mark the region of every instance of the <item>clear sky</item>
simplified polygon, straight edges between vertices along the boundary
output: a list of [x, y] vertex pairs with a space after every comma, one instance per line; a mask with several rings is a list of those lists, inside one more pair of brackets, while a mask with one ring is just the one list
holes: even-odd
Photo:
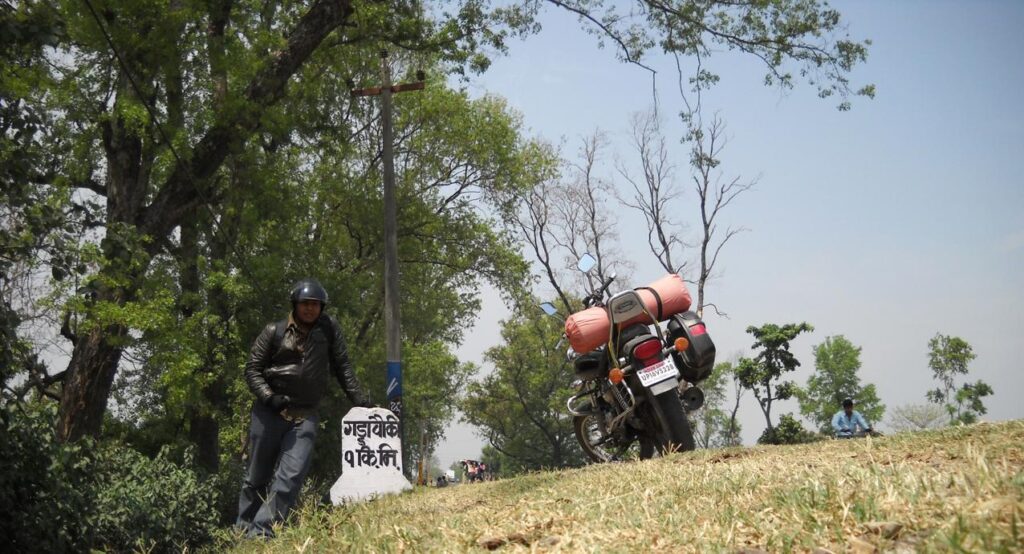
[[[1019, 355], [1024, 342], [1024, 113], [1024, 1], [836, 2], [852, 38], [873, 40], [868, 60], [852, 74], [853, 85], [876, 84], [876, 99], [855, 98], [852, 112], [837, 112], [834, 100], [820, 100], [809, 85], [785, 92], [762, 86], [764, 71], [754, 59], [727, 52], [716, 53], [706, 62], [723, 80], [703, 100], [725, 120], [730, 141], [722, 156], [725, 176], [760, 177], [758, 185], [722, 213], [723, 223], [750, 228], [727, 245], [720, 260], [721, 277], [710, 284], [708, 295], [730, 318], [707, 317], [722, 361], [748, 351], [753, 339], [743, 331], [749, 325], [806, 321], [817, 329], [793, 342], [794, 352], [804, 365], [792, 377], [802, 385], [813, 370], [812, 346], [840, 333], [862, 348], [861, 381], [875, 384], [886, 407], [925, 403], [925, 391], [935, 386], [927, 362], [927, 341], [938, 332], [967, 339], [977, 355], [969, 377], [992, 384], [996, 394], [986, 399], [990, 420], [1024, 418], [1024, 366]], [[498, 94], [522, 115], [531, 135], [564, 145], [564, 155], [572, 156], [584, 136], [601, 127], [613, 141], [603, 173], [613, 179], [612, 153], [627, 157], [626, 137], [630, 113], [648, 109], [653, 101], [650, 73], [616, 61], [612, 49], [599, 49], [572, 15], [551, 7], [544, 16], [542, 33], [512, 44], [508, 56], [496, 59], [488, 72], [467, 85], [471, 95]], [[459, 356], [482, 364], [482, 351], [499, 340], [498, 323], [508, 310], [491, 296]], [[642, 235], [623, 227], [620, 242], [636, 252], [632, 287], [642, 285], [662, 274]], [[659, 109], [670, 118], [680, 107], [673, 61], [655, 54], [644, 61], [657, 69]], [[459, 458], [478, 456], [484, 441], [464, 425], [456, 425], [438, 452], [444, 466]], [[751, 444], [764, 428], [763, 417], [749, 393], [741, 410], [745, 443]], [[696, 195], [684, 181], [685, 193], [677, 206], [682, 219], [697, 222]], [[688, 176], [686, 148], [673, 144], [681, 181]], [[773, 418], [799, 409], [793, 400], [773, 409]], [[677, 138], [682, 130], [673, 120], [667, 134]]]

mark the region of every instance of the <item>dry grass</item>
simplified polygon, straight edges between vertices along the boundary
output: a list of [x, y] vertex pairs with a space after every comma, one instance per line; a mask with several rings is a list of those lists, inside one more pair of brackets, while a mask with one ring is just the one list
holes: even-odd
[[625, 552], [812, 551], [820, 549], [836, 552], [909, 551], [1022, 552], [1021, 516], [1024, 512], [1024, 420], [870, 439], [828, 442], [796, 446], [743, 448], [675, 454], [662, 459], [541, 473], [484, 484], [428, 489], [352, 507], [305, 510], [298, 521], [268, 544], [240, 540], [232, 545], [236, 552], [458, 552], [462, 551]]

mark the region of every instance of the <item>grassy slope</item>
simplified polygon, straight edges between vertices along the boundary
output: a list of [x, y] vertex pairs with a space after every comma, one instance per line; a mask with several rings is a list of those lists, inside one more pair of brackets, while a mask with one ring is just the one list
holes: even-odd
[[905, 551], [1024, 551], [1024, 420], [870, 439], [835, 441], [796, 446], [741, 448], [676, 454], [652, 461], [593, 466], [575, 470], [538, 473], [497, 482], [418, 491], [351, 507], [301, 510], [299, 520], [267, 544], [243, 540], [232, 545], [237, 552], [482, 551], [489, 547], [505, 551], [626, 552], [655, 551], [806, 551], [823, 548], [836, 552]]

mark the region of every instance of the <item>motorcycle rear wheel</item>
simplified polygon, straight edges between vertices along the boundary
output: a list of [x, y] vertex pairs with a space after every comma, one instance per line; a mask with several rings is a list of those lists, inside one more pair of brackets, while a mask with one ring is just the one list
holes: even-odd
[[649, 459], [657, 453], [653, 441], [644, 436], [639, 436], [628, 444], [623, 444], [610, 438], [603, 421], [602, 415], [593, 413], [574, 417], [574, 429], [577, 440], [585, 454], [594, 462], [603, 463], [641, 459]]
[[689, 451], [694, 450], [696, 446], [693, 434], [677, 391], [673, 390], [654, 397], [663, 419], [658, 426], [663, 428], [659, 434], [659, 448], [662, 452], [681, 451]]

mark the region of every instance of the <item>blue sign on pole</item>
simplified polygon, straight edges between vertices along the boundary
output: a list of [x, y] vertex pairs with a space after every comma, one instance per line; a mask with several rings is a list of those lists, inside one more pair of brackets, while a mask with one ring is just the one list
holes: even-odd
[[388, 407], [401, 421], [402, 415], [402, 386], [401, 361], [388, 361], [386, 369], [387, 389], [387, 397]]

